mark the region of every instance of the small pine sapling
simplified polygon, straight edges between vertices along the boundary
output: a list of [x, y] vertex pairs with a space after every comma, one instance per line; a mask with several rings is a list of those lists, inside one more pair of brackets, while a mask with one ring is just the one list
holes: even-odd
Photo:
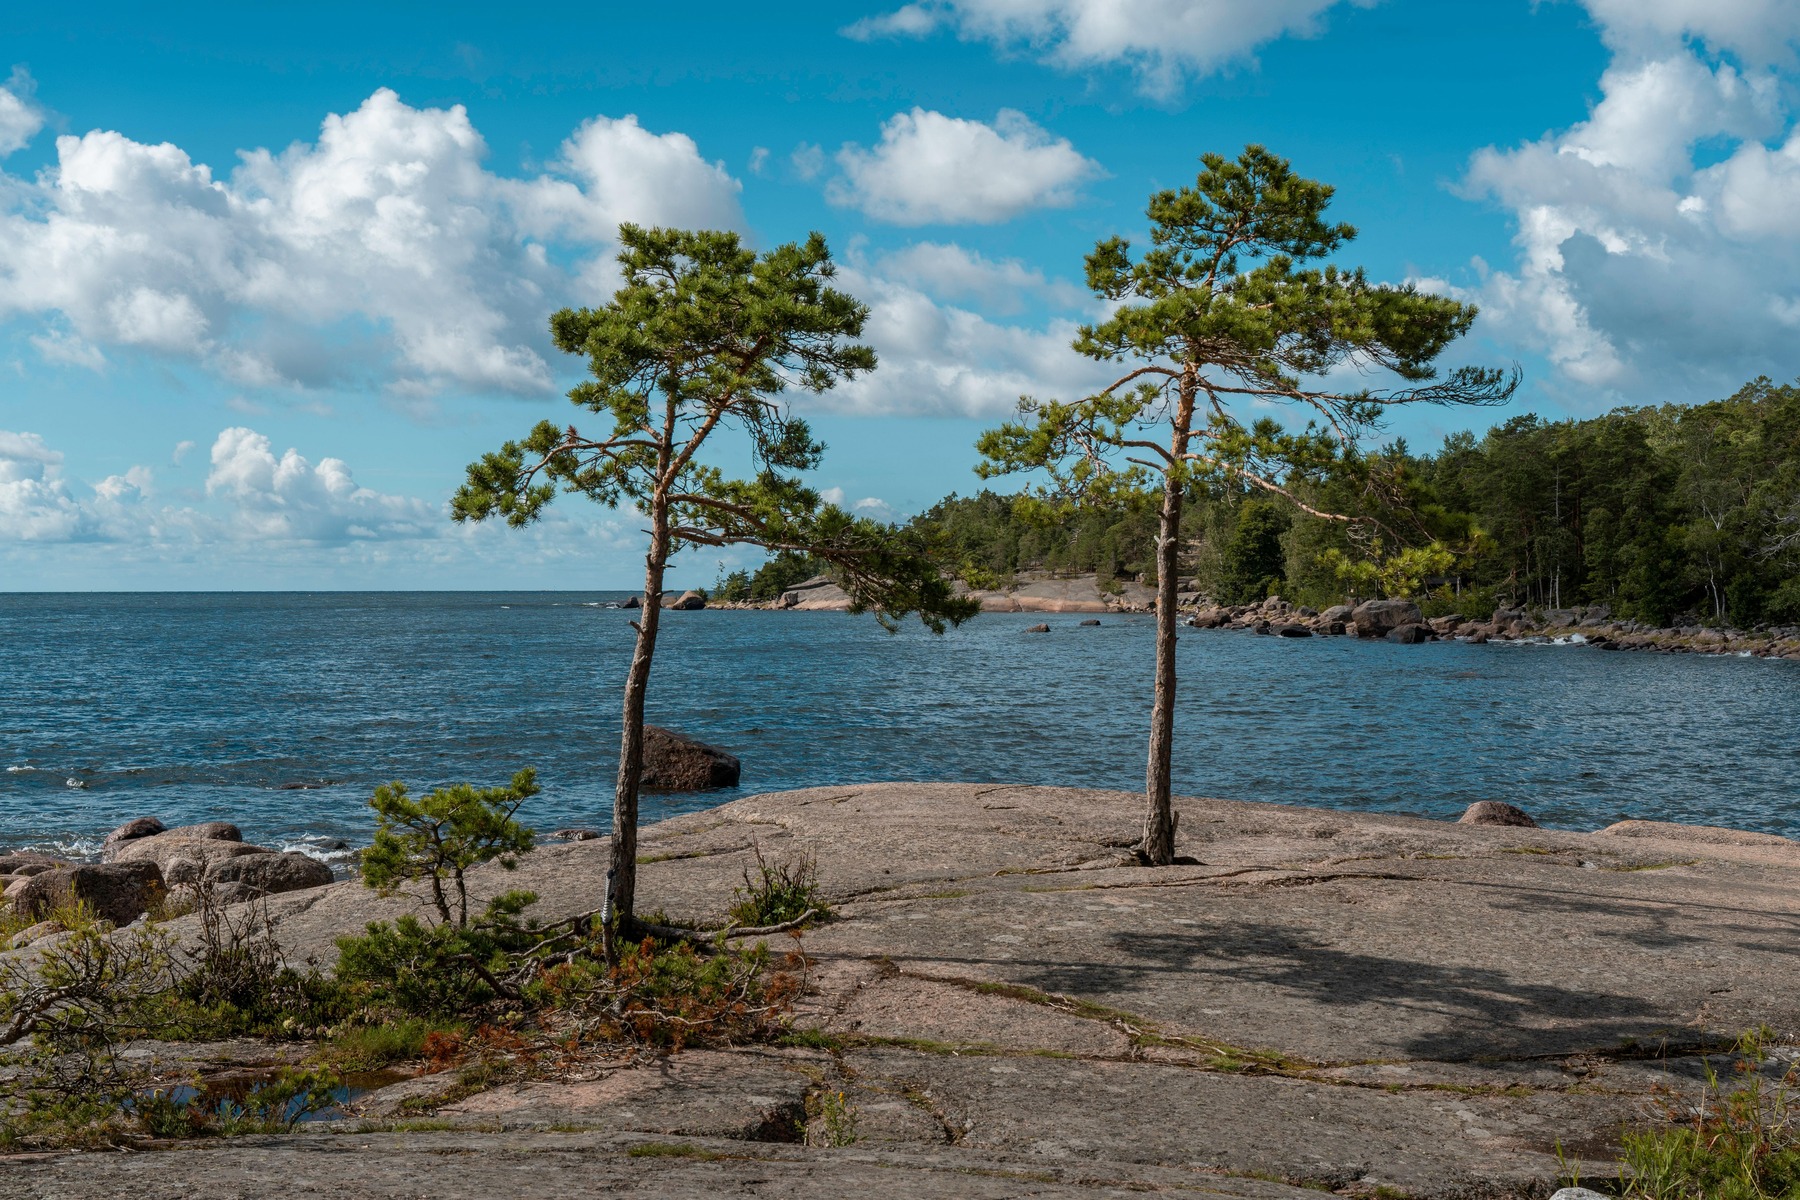
[[443, 923], [466, 929], [469, 920], [466, 872], [475, 865], [492, 861], [509, 871], [517, 866], [517, 855], [533, 849], [536, 832], [513, 819], [521, 804], [539, 792], [534, 770], [526, 768], [515, 774], [507, 786], [478, 789], [466, 783], [436, 790], [415, 800], [404, 783], [396, 782], [378, 787], [369, 803], [379, 819], [376, 835], [360, 864], [364, 883], [386, 897], [410, 882], [424, 880], [430, 885], [431, 899]]

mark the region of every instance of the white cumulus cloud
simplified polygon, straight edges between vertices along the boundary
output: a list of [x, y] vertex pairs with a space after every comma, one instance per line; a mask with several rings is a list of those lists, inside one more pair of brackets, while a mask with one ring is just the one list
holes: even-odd
[[[357, 484], [345, 462], [328, 456], [315, 464], [291, 448], [278, 456], [268, 438], [247, 427], [225, 428], [214, 441], [202, 504], [159, 504], [152, 469], [139, 464], [85, 488], [65, 478], [65, 456], [36, 434], [0, 431], [0, 542], [101, 542], [193, 548], [247, 543], [333, 545], [380, 541], [409, 541], [441, 537], [450, 523], [442, 509], [415, 498], [381, 493]], [[175, 464], [194, 444], [185, 441], [176, 447]]]
[[276, 456], [269, 438], [245, 426], [223, 429], [213, 444], [206, 493], [228, 503], [230, 527], [237, 536], [266, 540], [296, 540], [332, 542], [360, 539], [433, 536], [446, 517], [418, 499], [383, 494], [357, 485], [343, 460], [327, 457], [314, 464], [291, 448]]
[[1487, 321], [1545, 353], [1567, 379], [1605, 392], [1681, 396], [1718, 394], [1759, 373], [1791, 377], [1796, 312], [1800, 312], [1800, 132], [1783, 106], [1784, 81], [1778, 71], [1710, 59], [1690, 39], [1734, 49], [1739, 38], [1791, 36], [1800, 26], [1795, 6], [1659, 2], [1628, 5], [1588, 0], [1617, 53], [1600, 81], [1601, 97], [1585, 119], [1536, 141], [1475, 154], [1465, 184], [1470, 193], [1496, 200], [1515, 220], [1517, 261], [1466, 293], [1483, 302]]
[[32, 82], [28, 74], [21, 68], [15, 68], [7, 84], [0, 87], [0, 157], [5, 157], [29, 144], [44, 125], [43, 113], [31, 99]]
[[1038, 325], [1017, 325], [996, 321], [971, 309], [936, 301], [919, 287], [879, 273], [879, 268], [848, 265], [840, 270], [839, 283], [872, 308], [863, 338], [878, 352], [879, 368], [807, 403], [870, 415], [943, 415], [993, 417], [1012, 413], [1020, 395], [1072, 398], [1110, 381], [1110, 364], [1098, 364], [1069, 349], [1077, 330], [1077, 321], [1057, 317]]
[[[57, 163], [32, 179], [0, 175], [0, 317], [36, 314], [53, 329], [35, 343], [48, 360], [96, 366], [107, 349], [121, 347], [201, 364], [225, 378], [253, 388], [375, 381], [402, 395], [426, 395], [447, 387], [537, 394], [552, 386], [544, 318], [562, 302], [603, 300], [584, 291], [609, 278], [604, 265], [618, 222], [739, 227], [738, 183], [683, 134], [645, 131], [634, 117], [595, 117], [573, 132], [548, 170], [532, 178], [505, 178], [485, 168], [486, 145], [462, 107], [416, 109], [382, 88], [351, 113], [327, 116], [315, 142], [241, 152], [239, 164], [223, 178], [172, 143], [147, 144], [104, 129], [56, 139]], [[12, 126], [0, 101], [0, 143]]]
[[73, 540], [90, 532], [92, 523], [61, 477], [63, 454], [48, 447], [38, 434], [0, 430], [0, 541], [56, 542]]
[[1800, 37], [1800, 6], [1789, 0], [1582, 0], [1611, 46], [1628, 51], [1649, 48], [1690, 37], [1758, 64], [1785, 58], [1785, 49]]
[[[925, 36], [946, 27], [965, 40], [989, 42], [1008, 52], [1027, 51], [1049, 64], [1069, 70], [1121, 64], [1135, 71], [1145, 92], [1164, 96], [1177, 90], [1185, 79], [1249, 57], [1258, 46], [1283, 36], [1314, 36], [1323, 30], [1325, 14], [1345, 0], [920, 0], [886, 14], [858, 21], [845, 29], [846, 35], [863, 40], [881, 36]], [[1358, 7], [1370, 7], [1379, 0], [1347, 0]]]
[[843, 147], [836, 157], [843, 174], [827, 187], [828, 198], [835, 204], [853, 207], [876, 219], [903, 225], [934, 223], [997, 223], [1035, 207], [1062, 207], [1074, 203], [1082, 184], [1103, 174], [1098, 164], [1080, 154], [1066, 138], [1057, 138], [1015, 110], [1001, 110], [994, 124], [954, 117], [916, 107], [883, 123], [881, 142], [869, 150], [853, 143]]
[[1044, 301], [1065, 309], [1082, 308], [1093, 302], [1090, 292], [1068, 281], [1048, 278], [1040, 269], [1014, 258], [996, 260], [953, 243], [918, 242], [878, 257], [875, 270], [888, 279], [916, 287], [941, 300], [978, 302], [987, 311], [1003, 314], [1016, 313], [1033, 302]]

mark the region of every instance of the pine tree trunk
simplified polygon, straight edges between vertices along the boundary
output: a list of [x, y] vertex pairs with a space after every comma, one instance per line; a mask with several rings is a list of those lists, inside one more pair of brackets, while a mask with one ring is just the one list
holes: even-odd
[[609, 964], [617, 961], [617, 938], [633, 936], [639, 792], [643, 766], [645, 700], [662, 608], [663, 585], [668, 556], [667, 507], [653, 503], [651, 548], [647, 556], [644, 594], [638, 621], [638, 635], [624, 693], [621, 747], [616, 785], [607, 898], [608, 918], [604, 928], [605, 953]]
[[1181, 464], [1188, 445], [1195, 400], [1195, 386], [1191, 372], [1181, 381], [1171, 446], [1176, 464], [1166, 473], [1157, 547], [1158, 585], [1155, 684], [1146, 784], [1147, 808], [1140, 852], [1148, 866], [1165, 866], [1173, 863], [1176, 816], [1172, 808], [1172, 756], [1176, 686], [1176, 663], [1178, 575], [1178, 552], [1186, 473]]

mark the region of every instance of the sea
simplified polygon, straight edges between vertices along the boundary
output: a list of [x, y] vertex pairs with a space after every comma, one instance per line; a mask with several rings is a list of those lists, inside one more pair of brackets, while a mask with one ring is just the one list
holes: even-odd
[[[367, 801], [376, 784], [400, 779], [417, 791], [458, 782], [500, 784], [525, 765], [536, 768], [543, 791], [520, 814], [539, 830], [609, 827], [623, 679], [635, 637], [621, 593], [324, 593], [0, 594], [0, 846], [91, 856], [113, 826], [146, 814], [173, 824], [228, 819], [261, 844], [308, 851], [341, 865], [373, 835]], [[1182, 629], [1173, 780], [1180, 794], [1451, 818], [1478, 799], [1513, 802], [1550, 827], [1592, 830], [1626, 817], [1705, 823], [1800, 836], [1800, 662], [1604, 652], [1577, 643], [1404, 646], [1342, 638], [1293, 639]], [[995, 782], [1130, 789], [1142, 788], [1154, 648], [1151, 616], [984, 614], [939, 637], [913, 622], [890, 634], [868, 615], [708, 610], [665, 614], [648, 701], [648, 719], [729, 749], [744, 762], [740, 790], [646, 796], [648, 821], [763, 791], [886, 780]]]

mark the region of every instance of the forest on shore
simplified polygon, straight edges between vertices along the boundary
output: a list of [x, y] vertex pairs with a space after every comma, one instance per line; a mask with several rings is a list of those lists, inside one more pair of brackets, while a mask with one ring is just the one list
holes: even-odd
[[[1433, 453], [1415, 453], [1399, 441], [1365, 457], [1357, 472], [1285, 480], [1286, 497], [1213, 476], [1192, 482], [1181, 547], [1182, 577], [1215, 602], [1239, 605], [1273, 593], [1318, 608], [1354, 597], [1405, 595], [1431, 611], [1486, 617], [1497, 606], [1608, 606], [1615, 615], [1659, 625], [1698, 623], [1740, 626], [1800, 623], [1800, 387], [1762, 379], [1715, 403], [1619, 409], [1587, 420], [1547, 421], [1532, 415], [1515, 416], [1484, 434], [1454, 433]], [[1109, 502], [1069, 506], [988, 491], [947, 497], [908, 523], [937, 543], [946, 562], [974, 586], [1000, 586], [1024, 570], [1098, 574], [1102, 579], [1153, 578], [1158, 495], [1148, 488], [1118, 492]], [[720, 598], [768, 600], [823, 566], [788, 553], [721, 581]], [[1360, 518], [1356, 523], [1323, 518], [1305, 510]]]

